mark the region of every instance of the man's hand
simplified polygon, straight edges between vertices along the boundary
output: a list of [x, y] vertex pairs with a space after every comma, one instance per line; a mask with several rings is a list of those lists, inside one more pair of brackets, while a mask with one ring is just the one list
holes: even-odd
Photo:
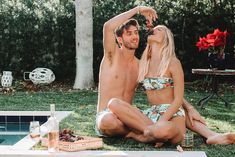
[[153, 8], [145, 6], [139, 6], [139, 13], [144, 16], [145, 16], [146, 20], [149, 21], [149, 24], [152, 25], [152, 21], [155, 21], [158, 17], [156, 12]]
[[191, 125], [194, 126], [194, 120], [195, 120], [205, 125], [207, 125], [205, 120], [199, 113], [195, 108], [191, 107], [191, 108], [186, 111], [188, 111], [188, 115]]

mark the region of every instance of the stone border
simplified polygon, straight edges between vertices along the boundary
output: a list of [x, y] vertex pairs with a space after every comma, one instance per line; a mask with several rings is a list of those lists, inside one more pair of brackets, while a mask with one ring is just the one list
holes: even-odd
[[67, 152], [49, 153], [48, 151], [36, 150], [25, 150], [27, 151], [17, 150], [13, 151], [11, 150], [7, 150], [3, 152], [0, 152], [0, 157], [2, 153], [3, 155], [4, 153], [4, 157], [17, 157], [21, 156], [28, 157], [207, 157], [204, 151], [186, 151], [182, 152], [172, 151], [89, 151], [71, 152]]

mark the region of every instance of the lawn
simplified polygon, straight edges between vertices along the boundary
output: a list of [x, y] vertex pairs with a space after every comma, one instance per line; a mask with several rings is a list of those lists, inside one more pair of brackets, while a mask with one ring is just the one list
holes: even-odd
[[[95, 136], [94, 128], [94, 124], [96, 112], [97, 96], [97, 90], [84, 91], [82, 90], [75, 91], [67, 89], [63, 90], [49, 90], [36, 92], [23, 90], [6, 93], [0, 92], [0, 106], [1, 110], [12, 110], [16, 111], [23, 110], [49, 110], [49, 104], [54, 103], [56, 104], [56, 110], [64, 110], [75, 111], [60, 123], [60, 129], [69, 128], [75, 130], [77, 134], [84, 135]], [[235, 98], [233, 92], [227, 90], [223, 97], [233, 104], [231, 109], [227, 109], [219, 99], [214, 98], [206, 104], [205, 109], [199, 109], [196, 105], [197, 101], [208, 93], [204, 91], [196, 91], [192, 88], [186, 88], [185, 92], [185, 96], [199, 111], [206, 119], [208, 123], [208, 127], [220, 133], [231, 131], [235, 132], [235, 116], [234, 112], [235, 108], [234, 106]], [[162, 150], [175, 150], [175, 145], [167, 144], [161, 148], [154, 148], [152, 144], [146, 144], [135, 142], [134, 140], [121, 138], [104, 138], [104, 146], [103, 150]], [[218, 145], [206, 145], [203, 138], [196, 134], [194, 136], [194, 147], [185, 150], [200, 151], [205, 151], [208, 157], [225, 157], [234, 156], [235, 152], [235, 145], [228, 145], [224, 146]], [[144, 91], [138, 90], [135, 95], [134, 104], [141, 109], [148, 107]]]

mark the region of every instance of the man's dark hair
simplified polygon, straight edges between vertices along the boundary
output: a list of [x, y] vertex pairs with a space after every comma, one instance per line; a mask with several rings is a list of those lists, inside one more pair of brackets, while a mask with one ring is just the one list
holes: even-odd
[[116, 35], [117, 37], [121, 37], [123, 33], [124, 29], [127, 29], [125, 30], [129, 29], [130, 26], [134, 26], [137, 27], [138, 31], [139, 29], [139, 25], [137, 20], [133, 19], [130, 19], [125, 22], [115, 30]]

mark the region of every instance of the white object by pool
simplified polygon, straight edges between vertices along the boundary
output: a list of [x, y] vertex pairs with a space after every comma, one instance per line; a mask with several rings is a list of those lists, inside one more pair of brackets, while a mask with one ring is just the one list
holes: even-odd
[[10, 71], [3, 71], [3, 74], [1, 78], [1, 85], [4, 87], [11, 87], [12, 85], [12, 79], [13, 81], [12, 72]]
[[[37, 68], [35, 69], [31, 72], [24, 72], [24, 80], [30, 80], [35, 84], [48, 84], [52, 83], [55, 79], [55, 76], [53, 72], [51, 72], [53, 71], [47, 68]], [[26, 78], [26, 74], [29, 74], [29, 79]]]

